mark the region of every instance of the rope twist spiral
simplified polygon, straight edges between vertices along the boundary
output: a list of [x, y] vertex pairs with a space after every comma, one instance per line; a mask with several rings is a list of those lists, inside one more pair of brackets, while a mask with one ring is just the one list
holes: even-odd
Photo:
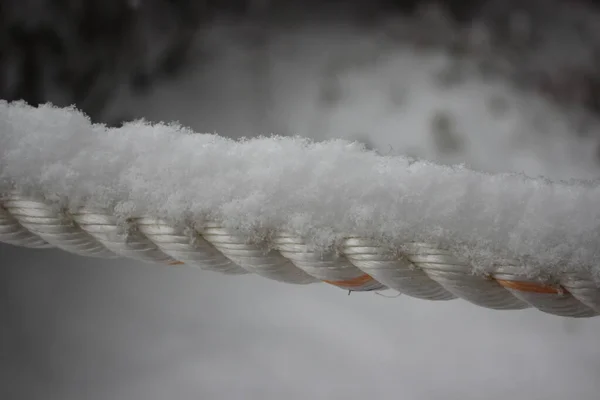
[[423, 243], [407, 243], [398, 249], [384, 247], [369, 238], [348, 236], [338, 248], [325, 252], [312, 252], [303, 238], [285, 231], [271, 232], [263, 242], [250, 242], [248, 238], [216, 223], [192, 224], [186, 227], [175, 227], [160, 219], [149, 216], [128, 219], [124, 224], [107, 211], [82, 208], [75, 210], [60, 209], [50, 202], [24, 196], [18, 193], [10, 193], [0, 198], [0, 242], [32, 248], [47, 248], [54, 247], [82, 256], [108, 258], [124, 257], [140, 261], [172, 265], [183, 264], [231, 275], [253, 273], [269, 279], [292, 284], [306, 284], [321, 282], [346, 290], [361, 292], [391, 289], [415, 298], [440, 301], [460, 298], [481, 307], [500, 310], [518, 310], [533, 307], [546, 313], [570, 317], [592, 317], [600, 314], [600, 290], [590, 276], [581, 273], [556, 275], [549, 280], [527, 278], [517, 266], [507, 262], [486, 275], [473, 273], [468, 261], [448, 251]]

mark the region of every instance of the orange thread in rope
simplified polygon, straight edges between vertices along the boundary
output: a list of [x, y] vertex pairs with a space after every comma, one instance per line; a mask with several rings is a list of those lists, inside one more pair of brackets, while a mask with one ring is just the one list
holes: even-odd
[[497, 282], [504, 287], [509, 289], [513, 289], [525, 292], [537, 293], [554, 294], [561, 294], [567, 291], [563, 290], [565, 289], [555, 287], [548, 285], [529, 282], [515, 281], [510, 280], [496, 279]]
[[363, 274], [363, 275], [353, 278], [345, 280], [336, 281], [324, 280], [322, 281], [333, 285], [344, 288], [347, 287], [359, 287], [364, 285], [368, 283], [374, 279], [368, 274]]
[[180, 261], [172, 261], [167, 264], [169, 265], [181, 265], [185, 263], [181, 261]]

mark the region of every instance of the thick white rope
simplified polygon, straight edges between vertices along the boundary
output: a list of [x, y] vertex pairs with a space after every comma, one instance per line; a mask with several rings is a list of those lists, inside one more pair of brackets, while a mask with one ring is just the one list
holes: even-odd
[[[489, 175], [458, 169], [422, 164], [441, 185], [436, 202], [411, 193], [410, 163], [395, 157], [383, 157], [337, 143], [332, 146], [301, 143], [279, 139], [263, 139], [259, 147], [206, 135], [181, 134], [180, 128], [162, 126], [166, 133], [144, 124], [134, 125], [137, 135], [118, 142], [132, 132], [93, 126], [76, 112], [45, 107], [34, 109], [24, 105], [3, 103], [0, 107], [0, 242], [35, 248], [56, 247], [79, 255], [95, 257], [127, 257], [142, 261], [174, 265], [183, 264], [228, 274], [254, 273], [284, 283], [305, 284], [322, 281], [346, 290], [361, 291], [392, 289], [413, 297], [432, 300], [462, 299], [486, 308], [515, 310], [532, 307], [551, 314], [574, 317], [590, 317], [600, 314], [600, 289], [597, 264], [598, 214], [598, 189], [593, 183], [555, 183], [512, 175]], [[185, 163], [160, 165], [160, 159], [147, 160], [131, 150], [143, 138], [168, 153], [173, 142], [202, 139], [192, 147], [188, 143], [170, 156]], [[337, 164], [349, 168], [353, 162], [369, 172], [366, 176], [354, 174], [356, 185], [378, 180], [382, 185], [370, 186], [372, 192], [346, 190], [352, 182], [344, 182], [344, 168], [332, 176], [326, 173]], [[482, 205], [451, 194], [453, 184], [455, 192], [486, 196], [485, 188], [495, 190], [483, 201], [494, 201], [488, 208], [503, 215], [488, 215]], [[290, 164], [313, 179], [329, 179], [338, 175], [340, 181], [312, 186], [282, 158], [274, 162], [278, 152], [298, 156]], [[557, 248], [550, 257], [525, 251], [513, 241], [501, 241], [505, 249], [492, 240], [513, 234], [536, 250]], [[510, 209], [521, 213], [510, 231], [498, 234], [502, 216], [510, 217]], [[189, 156], [225, 160], [204, 165], [214, 167], [209, 171], [196, 167]], [[175, 196], [165, 196], [164, 188], [172, 192], [171, 180], [188, 180]], [[304, 183], [289, 209], [285, 193]], [[462, 234], [460, 229], [473, 229], [480, 240], [470, 240], [472, 233]], [[567, 223], [569, 218], [575, 225], [553, 227], [552, 222]], [[380, 202], [391, 194], [400, 197], [394, 202]], [[334, 208], [320, 207], [314, 200], [334, 204]], [[427, 216], [409, 215], [419, 209], [429, 211]], [[276, 180], [274, 187], [266, 187], [261, 179]], [[244, 187], [242, 181], [254, 179], [257, 185]], [[564, 236], [568, 233], [575, 234], [581, 245]], [[319, 158], [333, 158], [319, 168]], [[347, 196], [356, 196], [360, 201], [349, 204]], [[446, 205], [444, 212], [427, 207]], [[538, 225], [523, 227], [523, 219]], [[550, 242], [541, 245], [533, 240], [537, 238]], [[316, 149], [316, 158], [305, 156]], [[271, 198], [284, 197], [284, 204]], [[503, 205], [509, 199], [522, 201]], [[440, 223], [432, 223], [432, 217], [439, 217]], [[553, 265], [542, 265], [545, 260], [553, 261]], [[457, 216], [449, 216], [447, 211], [452, 209]], [[288, 171], [272, 171], [277, 166]], [[587, 227], [576, 226], [587, 220]]]

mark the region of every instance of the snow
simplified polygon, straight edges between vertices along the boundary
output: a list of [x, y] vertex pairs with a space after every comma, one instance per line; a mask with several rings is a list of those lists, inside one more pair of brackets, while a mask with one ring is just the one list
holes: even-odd
[[474, 171], [462, 165], [446, 166], [400, 156], [385, 156], [367, 150], [359, 143], [340, 140], [317, 142], [297, 137], [260, 137], [236, 141], [211, 134], [197, 134], [176, 124], [149, 124], [140, 120], [116, 129], [94, 124], [75, 109], [61, 109], [46, 105], [36, 109], [23, 104], [1, 102], [0, 107], [0, 179], [4, 193], [14, 187], [27, 193], [46, 196], [71, 209], [81, 206], [106, 209], [123, 219], [148, 214], [182, 225], [187, 215], [201, 226], [202, 220], [213, 220], [258, 240], [267, 230], [286, 229], [306, 237], [315, 248], [324, 249], [335, 245], [348, 234], [377, 238], [383, 244], [398, 245], [412, 241], [433, 243], [469, 258], [480, 271], [501, 263], [515, 263], [532, 275], [552, 271], [591, 271], [597, 274], [600, 212], [600, 186], [590, 181], [555, 182], [514, 173], [492, 174]]

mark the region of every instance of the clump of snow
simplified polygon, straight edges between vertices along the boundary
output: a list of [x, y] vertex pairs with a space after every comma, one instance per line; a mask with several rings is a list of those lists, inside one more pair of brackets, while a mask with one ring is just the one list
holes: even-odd
[[165, 218], [177, 224], [189, 217], [200, 223], [208, 218], [257, 238], [270, 229], [289, 229], [308, 238], [315, 247], [322, 248], [334, 245], [347, 234], [377, 238], [388, 245], [420, 240], [448, 248], [471, 259], [480, 270], [510, 259], [531, 274], [562, 271], [591, 271], [597, 274], [600, 258], [600, 185], [590, 181], [552, 182], [541, 178], [535, 179], [519, 174], [490, 174], [471, 170], [463, 166], [445, 166], [398, 156], [384, 156], [365, 149], [363, 145], [342, 140], [319, 142], [297, 137], [260, 137], [237, 141], [210, 134], [197, 134], [178, 125], [159, 124], [151, 125], [139, 120], [116, 129], [94, 124], [77, 110], [56, 108], [49, 105], [32, 108], [25, 104], [0, 102], [0, 192], [16, 188], [30, 194], [44, 194], [69, 207], [87, 206], [105, 208], [124, 218], [147, 214]]

